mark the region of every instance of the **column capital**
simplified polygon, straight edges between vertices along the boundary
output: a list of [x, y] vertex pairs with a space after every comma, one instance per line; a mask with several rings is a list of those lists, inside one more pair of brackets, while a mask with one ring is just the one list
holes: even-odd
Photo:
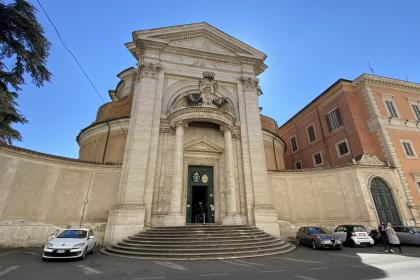
[[142, 62], [138, 69], [138, 74], [137, 78], [139, 79], [142, 77], [146, 77], [150, 78], [157, 79], [158, 74], [162, 68], [162, 66], [161, 65], [157, 63], [147, 62]]
[[185, 128], [189, 127], [188, 126], [188, 122], [187, 122], [183, 120], [179, 120], [172, 122], [170, 125], [171, 127], [176, 128], [180, 126], [184, 127]]
[[241, 76], [239, 79], [243, 85], [244, 89], [244, 90], [251, 91], [257, 91], [257, 94], [261, 96], [261, 92], [259, 84], [259, 79], [252, 77]]
[[223, 134], [224, 133], [228, 131], [231, 132], [232, 135], [234, 131], [233, 130], [233, 126], [229, 125], [222, 125], [220, 126], [220, 130]]

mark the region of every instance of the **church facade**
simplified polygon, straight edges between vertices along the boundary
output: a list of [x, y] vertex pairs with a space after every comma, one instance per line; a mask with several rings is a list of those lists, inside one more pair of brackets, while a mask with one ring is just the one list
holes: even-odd
[[[257, 76], [268, 68], [264, 63], [265, 54], [206, 23], [198, 23], [133, 32], [133, 41], [125, 45], [138, 62], [138, 67], [126, 69], [118, 75], [120, 81], [115, 90], [109, 92], [112, 101], [100, 107], [95, 122], [81, 131], [77, 137], [80, 148], [79, 160], [62, 158], [8, 146], [0, 147], [0, 239], [8, 246], [41, 244], [48, 232], [57, 227], [83, 225], [96, 230], [100, 241], [106, 244], [114, 244], [127, 237], [153, 227], [179, 226], [197, 223], [212, 223], [224, 225], [247, 225], [254, 226], [276, 237], [292, 237], [300, 225], [322, 225], [330, 228], [343, 223], [356, 223], [374, 227], [378, 221], [378, 214], [371, 189], [371, 181], [379, 177], [390, 188], [401, 223], [412, 224], [416, 222], [407, 206], [408, 201], [397, 169], [369, 154], [363, 154], [340, 166], [297, 170], [286, 169], [284, 157], [287, 147], [274, 120], [260, 114], [258, 99], [261, 94]], [[18, 235], [9, 235], [16, 230]]]

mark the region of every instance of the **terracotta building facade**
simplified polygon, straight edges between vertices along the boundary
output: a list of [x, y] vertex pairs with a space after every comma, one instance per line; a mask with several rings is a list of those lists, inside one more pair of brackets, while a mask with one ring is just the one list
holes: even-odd
[[[401, 181], [404, 186], [404, 194], [407, 198], [408, 202], [407, 206], [412, 216], [412, 222], [418, 224], [420, 205], [420, 182], [419, 178], [420, 162], [416, 152], [420, 147], [420, 85], [414, 83], [365, 74], [352, 81], [340, 79], [279, 128], [279, 135], [285, 140], [287, 148], [285, 159], [286, 168], [291, 169], [334, 167], [345, 165], [366, 154], [371, 155], [390, 166], [396, 168]], [[387, 219], [385, 213], [383, 218]], [[401, 221], [397, 218], [395, 222]]]
[[[276, 237], [287, 238], [294, 236], [298, 227], [310, 224], [334, 228], [337, 224], [354, 223], [375, 226], [380, 218], [403, 224], [419, 223], [417, 206], [419, 202], [417, 183], [419, 179], [417, 153], [419, 148], [417, 112], [414, 105], [418, 103], [419, 85], [364, 74], [354, 81], [340, 80], [281, 127], [271, 118], [260, 114], [259, 99], [261, 91], [257, 77], [266, 69], [265, 54], [206, 23], [196, 23], [134, 32], [132, 41], [126, 44], [138, 66], [127, 69], [118, 74], [120, 80], [115, 89], [109, 91], [111, 101], [98, 109], [96, 120], [89, 127], [82, 129], [77, 138], [80, 148], [79, 159], [69, 159], [9, 146], [0, 146], [0, 244], [7, 246], [33, 246], [44, 243], [47, 233], [58, 228], [83, 225], [96, 231], [99, 243], [114, 244], [123, 239], [149, 228], [195, 224], [198, 211], [204, 212], [206, 223], [225, 225], [245, 225], [258, 228]], [[388, 100], [394, 105], [393, 118], [387, 114], [390, 106]], [[387, 208], [380, 204], [385, 198], [393, 205]]]

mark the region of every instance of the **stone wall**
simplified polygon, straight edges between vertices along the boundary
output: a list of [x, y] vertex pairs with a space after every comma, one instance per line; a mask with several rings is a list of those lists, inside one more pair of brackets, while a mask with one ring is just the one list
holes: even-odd
[[94, 230], [101, 244], [109, 211], [114, 205], [116, 200], [120, 173], [120, 166], [112, 165], [103, 165], [56, 157], [21, 149], [9, 147], [0, 147], [0, 246], [38, 246], [44, 243], [47, 237], [57, 229], [72, 226], [84, 226]]
[[376, 209], [370, 191], [370, 182], [372, 178], [379, 177], [383, 179], [391, 190], [402, 221], [405, 223], [410, 219], [410, 215], [405, 206], [406, 200], [396, 170], [388, 167], [380, 167], [356, 165], [352, 165], [347, 167], [298, 171], [268, 172], [271, 187], [273, 203], [278, 215], [281, 234], [282, 238], [295, 238], [297, 229], [302, 226], [315, 225], [323, 226], [332, 230], [340, 224], [351, 223], [363, 224], [369, 228], [376, 227], [378, 220]]

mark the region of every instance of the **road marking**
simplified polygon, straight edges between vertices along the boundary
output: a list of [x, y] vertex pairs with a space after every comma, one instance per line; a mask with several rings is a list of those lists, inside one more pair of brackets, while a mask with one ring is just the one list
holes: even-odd
[[39, 253], [33, 252], [24, 252], [25, 254], [38, 255], [39, 255]]
[[319, 261], [306, 260], [302, 259], [290, 258], [275, 258], [278, 259], [292, 261], [296, 262], [307, 263], [313, 263], [311, 264], [318, 263], [323, 263]]
[[349, 267], [357, 268], [368, 267], [365, 265], [353, 265]]
[[153, 262], [159, 265], [167, 267], [178, 270], [187, 270], [187, 268], [183, 266], [176, 264], [172, 262], [166, 261], [155, 261]]
[[2, 271], [0, 271], [0, 276], [2, 276], [20, 267], [18, 266], [13, 266], [9, 267], [5, 269]]
[[206, 274], [200, 274], [199, 276], [203, 277], [216, 276], [225, 276], [229, 274], [227, 273], [210, 273]]
[[306, 276], [300, 275], [294, 275], [295, 278], [297, 278], [305, 280], [318, 280], [318, 279]]
[[233, 261], [245, 264], [253, 265], [258, 266], [266, 266], [263, 264], [257, 263], [245, 261], [243, 260], [236, 259]]
[[243, 263], [233, 262], [235, 261], [224, 260], [220, 260], [223, 262], [231, 264], [240, 266], [244, 266], [248, 267], [251, 266], [251, 265]]
[[272, 273], [279, 272], [283, 272], [286, 270], [282, 269], [278, 269], [276, 270], [272, 270], [258, 271], [260, 273]]
[[141, 277], [135, 278], [132, 280], [149, 280], [162, 279], [166, 279], [166, 276], [159, 276], [155, 277]]
[[90, 275], [101, 274], [104, 272], [95, 269], [91, 267], [83, 265], [78, 265], [76, 266], [82, 268], [85, 274]]
[[343, 257], [354, 258], [360, 258], [357, 256], [353, 256], [344, 254], [334, 253], [330, 255], [342, 256]]
[[316, 267], [312, 268], [308, 268], [308, 270], [324, 270], [329, 268], [327, 267]]

